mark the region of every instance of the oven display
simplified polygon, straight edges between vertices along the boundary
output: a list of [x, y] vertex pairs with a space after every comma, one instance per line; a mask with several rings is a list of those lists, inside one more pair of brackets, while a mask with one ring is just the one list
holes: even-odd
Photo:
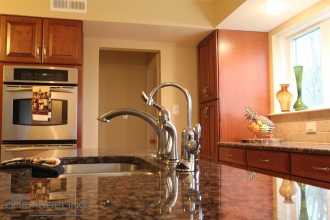
[[14, 71], [14, 80], [18, 80], [41, 81], [50, 81], [67, 82], [68, 80], [68, 71], [66, 70], [45, 69], [33, 69], [15, 68]]

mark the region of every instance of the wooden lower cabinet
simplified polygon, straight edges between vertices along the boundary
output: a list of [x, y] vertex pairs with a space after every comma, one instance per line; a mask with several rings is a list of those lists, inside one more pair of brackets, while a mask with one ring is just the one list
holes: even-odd
[[213, 101], [207, 102], [199, 105], [199, 122], [201, 126], [201, 139], [200, 137], [201, 150], [199, 154], [199, 158], [203, 160], [211, 161], [217, 163], [218, 163], [218, 148], [217, 144], [219, 141], [219, 109], [218, 105], [219, 103], [217, 99]]
[[254, 167], [272, 171], [289, 174], [290, 172], [290, 154], [286, 152], [278, 152], [262, 150], [252, 150], [248, 149], [247, 152], [247, 165], [250, 167]]
[[291, 153], [291, 175], [293, 175], [318, 180], [330, 182], [330, 157], [328, 156], [316, 155], [302, 154], [296, 153]]
[[264, 174], [292, 180], [295, 181], [330, 189], [330, 156], [326, 155], [321, 155], [287, 152], [241, 148], [229, 147], [219, 147], [219, 163], [225, 165], [232, 166]]
[[225, 148], [225, 147], [219, 149], [219, 160], [225, 162], [229, 163], [233, 163], [241, 165], [247, 165], [247, 151], [246, 149], [230, 148]]

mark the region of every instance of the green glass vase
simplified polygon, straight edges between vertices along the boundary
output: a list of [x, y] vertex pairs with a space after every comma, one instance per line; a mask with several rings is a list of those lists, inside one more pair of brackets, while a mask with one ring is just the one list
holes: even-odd
[[306, 184], [300, 183], [298, 183], [299, 188], [300, 186], [301, 194], [301, 198], [300, 213], [299, 220], [307, 220], [309, 219], [308, 214], [307, 208], [306, 193]]
[[298, 93], [296, 102], [294, 103], [293, 108], [296, 110], [294, 111], [304, 110], [308, 109], [308, 106], [305, 105], [302, 99], [302, 82], [303, 70], [303, 66], [295, 66], [293, 67], [294, 69], [297, 86], [297, 93]]

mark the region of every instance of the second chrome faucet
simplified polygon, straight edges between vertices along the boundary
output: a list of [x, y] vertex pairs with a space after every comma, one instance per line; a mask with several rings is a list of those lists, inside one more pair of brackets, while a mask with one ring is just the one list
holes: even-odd
[[[201, 127], [199, 123], [194, 127], [192, 127], [192, 104], [191, 97], [187, 89], [176, 83], [171, 82], [167, 82], [159, 85], [152, 90], [148, 98], [146, 97], [144, 98], [147, 104], [152, 106], [153, 104], [157, 108], [158, 104], [153, 102], [153, 98], [157, 91], [164, 87], [168, 87], [169, 86], [177, 88], [181, 90], [184, 94], [186, 98], [187, 102], [187, 127], [182, 131], [181, 146], [181, 159], [175, 168], [179, 171], [194, 171], [198, 169], [198, 154], [200, 151], [200, 146], [199, 142], [201, 135]], [[146, 96], [143, 92], [142, 95]]]

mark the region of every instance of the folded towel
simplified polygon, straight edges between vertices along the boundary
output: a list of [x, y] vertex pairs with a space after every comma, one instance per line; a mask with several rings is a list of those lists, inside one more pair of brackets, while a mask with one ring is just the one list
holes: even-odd
[[60, 163], [60, 159], [56, 158], [45, 158], [33, 157], [29, 157], [27, 158], [15, 158], [8, 160], [2, 161], [0, 165], [0, 170], [27, 168], [32, 169], [32, 177], [39, 178], [55, 178], [64, 173], [65, 169], [64, 168]]
[[29, 157], [25, 158], [13, 158], [9, 160], [5, 160], [1, 162], [0, 166], [12, 164], [23, 164], [21, 163], [30, 164], [37, 164], [47, 166], [51, 166], [53, 167], [60, 164], [61, 163], [60, 159], [56, 158], [48, 158], [32, 157]]
[[35, 164], [31, 164], [21, 163], [19, 164], [14, 164], [4, 165], [0, 166], [0, 170], [3, 169], [10, 169], [27, 168], [32, 169], [32, 177], [37, 178], [56, 178], [60, 175], [64, 173], [65, 170], [63, 166], [61, 165], [53, 166], [53, 167]]
[[48, 86], [33, 86], [32, 89], [32, 120], [39, 121], [48, 121], [49, 118], [51, 118], [51, 98], [50, 87]]

